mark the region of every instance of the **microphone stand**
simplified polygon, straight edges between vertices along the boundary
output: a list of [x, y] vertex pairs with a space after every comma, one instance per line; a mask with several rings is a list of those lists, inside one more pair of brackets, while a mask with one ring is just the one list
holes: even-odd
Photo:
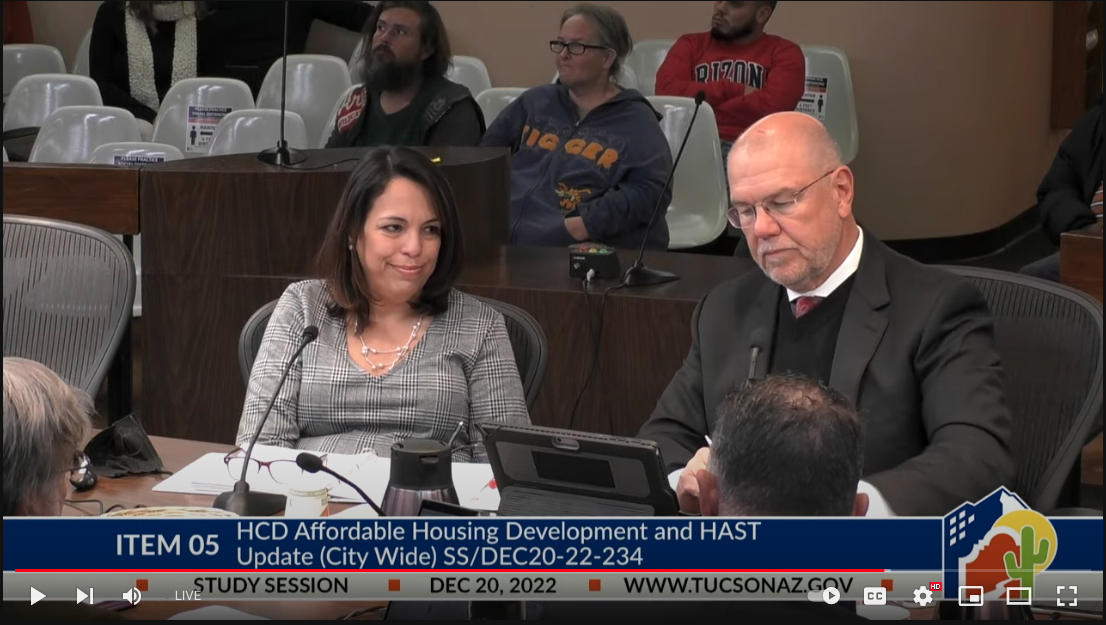
[[258, 154], [258, 159], [262, 162], [270, 165], [285, 166], [294, 165], [303, 162], [308, 158], [303, 152], [289, 147], [285, 138], [286, 106], [287, 72], [289, 17], [289, 2], [285, 0], [284, 5], [284, 23], [282, 65], [281, 84], [280, 135], [277, 147], [264, 150]]
[[654, 209], [649, 220], [637, 258], [624, 275], [622, 281], [622, 286], [650, 286], [675, 281], [679, 279], [675, 274], [647, 267], [643, 261], [647, 239], [661, 210], [665, 193], [671, 185], [680, 160], [689, 138], [700, 108], [705, 98], [705, 92], [701, 91], [696, 94], [693, 115], [674, 161], [673, 165], [661, 193], [661, 197]]
[[273, 408], [283, 386], [292, 368], [306, 347], [318, 337], [318, 329], [314, 326], [307, 326], [298, 348], [286, 364], [275, 390], [271, 397], [251, 439], [244, 453], [243, 466], [239, 480], [235, 483], [232, 490], [221, 493], [214, 501], [213, 508], [225, 510], [243, 517], [252, 517], [271, 516], [285, 509], [287, 499], [286, 495], [251, 491], [247, 479], [253, 450], [262, 433], [265, 424]]

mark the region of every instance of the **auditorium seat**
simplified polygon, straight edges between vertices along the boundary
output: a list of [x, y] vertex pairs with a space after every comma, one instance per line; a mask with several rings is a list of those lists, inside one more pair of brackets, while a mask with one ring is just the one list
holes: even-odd
[[[806, 45], [802, 46], [806, 64], [807, 90], [812, 102], [801, 102], [797, 109], [820, 119], [841, 150], [843, 163], [847, 165], [856, 157], [859, 141], [855, 99], [849, 61], [843, 50], [829, 46]], [[825, 93], [821, 95], [819, 85], [824, 86]]]
[[90, 160], [90, 164], [123, 165], [137, 165], [145, 163], [154, 163], [181, 160], [183, 156], [179, 149], [171, 145], [148, 142], [116, 142], [102, 145], [95, 149]]
[[99, 106], [71, 106], [58, 109], [49, 115], [41, 126], [28, 160], [33, 163], [88, 163], [96, 149], [107, 143], [138, 141], [140, 137], [134, 117], [130, 112], [120, 108]]
[[495, 118], [508, 106], [518, 98], [527, 89], [510, 87], [511, 88], [494, 88], [488, 89], [480, 93], [476, 96], [476, 100], [484, 116], [486, 124], [490, 126]]
[[[709, 104], [703, 102], [673, 180], [673, 193], [667, 216], [670, 238], [669, 249], [689, 249], [710, 243], [725, 232], [728, 201], [723, 162], [715, 114]], [[690, 98], [666, 96], [650, 96], [649, 100], [655, 109], [664, 116], [661, 124], [675, 159], [694, 112], [695, 102]]]
[[91, 27], [85, 34], [78, 49], [73, 65], [72, 73], [76, 75], [90, 77], [90, 52], [89, 54], [92, 31]]
[[3, 71], [4, 98], [6, 99], [21, 78], [37, 74], [62, 74], [67, 73], [63, 57], [60, 51], [52, 46], [36, 44], [3, 45], [4, 58]]
[[632, 51], [626, 59], [626, 66], [632, 69], [636, 74], [640, 91], [647, 96], [655, 95], [656, 74], [667, 55], [668, 51], [676, 40], [660, 39], [653, 39], [635, 42]]
[[46, 118], [57, 109], [68, 106], [99, 106], [103, 104], [98, 86], [91, 78], [69, 74], [36, 74], [19, 79], [8, 98], [3, 115], [3, 128], [5, 132], [17, 129], [41, 127]]
[[254, 98], [248, 85], [240, 80], [223, 78], [193, 78], [180, 81], [171, 87], [163, 99], [153, 129], [152, 142], [172, 145], [180, 150], [186, 158], [206, 156], [217, 123], [226, 115], [235, 110], [255, 108]]
[[357, 84], [362, 82], [362, 72], [363, 66], [362, 57], [364, 38], [362, 37], [356, 45], [347, 64], [349, 69], [349, 76], [352, 84]]
[[[324, 131], [334, 104], [351, 86], [348, 64], [336, 56], [305, 55], [290, 55], [287, 60], [286, 111], [299, 113], [307, 135], [313, 141]], [[258, 94], [256, 108], [280, 110], [281, 104], [281, 61], [277, 61], [269, 70]]]
[[492, 88], [489, 72], [483, 61], [478, 58], [469, 56], [452, 56], [451, 65], [446, 77], [450, 80], [468, 88], [472, 95], [476, 96], [484, 91]]
[[[271, 109], [246, 109], [232, 112], [221, 121], [216, 128], [209, 154], [214, 155], [257, 153], [277, 146], [280, 137], [281, 121], [280, 111]], [[290, 148], [302, 150], [309, 148], [304, 118], [294, 112], [287, 110], [284, 129], [285, 138]]]

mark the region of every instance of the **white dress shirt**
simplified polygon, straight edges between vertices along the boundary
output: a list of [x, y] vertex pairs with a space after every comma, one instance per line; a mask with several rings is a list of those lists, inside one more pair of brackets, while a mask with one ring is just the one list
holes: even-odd
[[814, 297], [825, 298], [832, 294], [858, 270], [862, 255], [864, 235], [862, 229], [857, 226], [858, 236], [857, 240], [849, 254], [843, 262], [821, 285], [806, 293], [797, 293], [787, 288], [788, 300], [792, 302], [801, 297]]
[[[788, 300], [792, 302], [801, 297], [817, 297], [824, 298], [830, 295], [858, 271], [862, 255], [864, 236], [863, 230], [857, 226], [858, 238], [853, 248], [842, 264], [819, 286], [811, 291], [804, 293], [797, 293], [787, 288]], [[871, 517], [889, 517], [896, 516], [880, 492], [871, 484], [861, 480], [858, 485], [858, 493], [868, 494], [869, 500], [869, 506], [866, 516]], [[669, 480], [671, 487], [675, 490], [682, 468], [669, 474]]]

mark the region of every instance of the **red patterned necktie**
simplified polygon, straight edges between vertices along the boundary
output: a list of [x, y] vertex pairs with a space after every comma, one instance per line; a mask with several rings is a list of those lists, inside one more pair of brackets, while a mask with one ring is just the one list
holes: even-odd
[[1103, 213], [1103, 185], [1101, 181], [1092, 200], [1091, 206], [1092, 210], [1096, 215], [1101, 216]]
[[792, 308], [795, 318], [798, 319], [803, 317], [817, 306], [824, 298], [813, 296], [801, 296], [792, 303]]

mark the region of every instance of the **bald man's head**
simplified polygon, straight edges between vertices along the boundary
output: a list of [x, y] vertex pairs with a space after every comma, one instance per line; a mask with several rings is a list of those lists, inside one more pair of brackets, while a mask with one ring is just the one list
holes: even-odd
[[852, 174], [843, 164], [836, 144], [819, 121], [803, 113], [787, 112], [767, 116], [748, 128], [731, 148], [727, 163], [732, 208], [731, 221], [740, 226], [755, 260], [773, 281], [799, 293], [809, 292], [821, 284], [850, 252], [859, 234], [852, 216], [853, 183]]
[[733, 145], [729, 158], [731, 162], [736, 158], [763, 158], [769, 155], [795, 163], [806, 159], [812, 171], [824, 172], [843, 165], [840, 150], [824, 126], [816, 119], [806, 114], [795, 112], [782, 112], [764, 117], [748, 128]]

